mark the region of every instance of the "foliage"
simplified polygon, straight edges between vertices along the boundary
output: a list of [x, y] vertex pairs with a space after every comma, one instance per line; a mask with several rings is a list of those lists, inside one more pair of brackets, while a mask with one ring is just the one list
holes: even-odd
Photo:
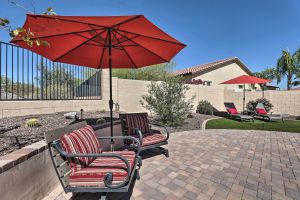
[[293, 85], [297, 84], [297, 82], [293, 84], [293, 80], [300, 70], [300, 49], [298, 49], [293, 55], [287, 50], [282, 51], [282, 56], [278, 59], [277, 64], [276, 70], [277, 74], [277, 82], [279, 83], [285, 76], [287, 80], [287, 90], [290, 90]]
[[264, 98], [257, 98], [259, 99], [249, 101], [246, 106], [247, 110], [254, 111], [256, 107], [256, 106], [258, 103], [262, 103], [264, 106], [266, 111], [268, 112], [273, 108], [273, 104], [268, 100]]
[[206, 101], [208, 100], [203, 100], [201, 101], [200, 101], [197, 107], [196, 112], [202, 114], [209, 115], [213, 115], [214, 109], [210, 102]]
[[297, 115], [296, 120], [300, 120], [300, 116], [298, 116]]
[[143, 106], [151, 112], [155, 114], [156, 119], [162, 123], [167, 125], [174, 126], [181, 125], [184, 121], [189, 113], [191, 113], [193, 107], [192, 102], [194, 97], [186, 101], [186, 93], [189, 89], [189, 87], [183, 83], [180, 77], [171, 76], [166, 78], [166, 80], [161, 82], [152, 82], [148, 87], [148, 94], [142, 96], [142, 100], [140, 102]]
[[97, 118], [96, 124], [101, 124], [106, 123], [106, 120], [103, 118], [99, 118], [98, 120]]
[[[31, 28], [25, 29], [21, 27], [14, 28], [10, 25], [10, 21], [6, 18], [0, 18], [0, 28], [1, 28], [7, 32], [8, 32], [11, 38], [19, 37], [30, 46], [32, 47], [34, 45], [39, 46], [41, 45], [46, 46], [50, 46], [50, 44], [48, 42], [37, 37], [34, 37], [34, 33], [29, 29]], [[27, 12], [31, 13], [33, 12], [31, 12], [23, 6], [19, 4], [12, 0], [8, 0], [8, 2], [27, 11]], [[42, 13], [45, 15], [56, 15], [56, 14], [52, 8], [47, 8], [46, 12]]]
[[159, 64], [151, 66], [138, 69], [113, 69], [112, 74], [115, 78], [116, 77], [123, 79], [145, 80], [152, 81], [160, 81], [164, 80], [171, 75], [171, 70], [174, 66], [175, 64], [176, 63], [173, 62], [169, 63]]
[[27, 127], [37, 127], [41, 126], [41, 122], [39, 120], [35, 118], [30, 118], [32, 119], [28, 119], [25, 123]]
[[105, 113], [107, 111], [104, 109], [100, 109], [99, 112], [101, 113]]

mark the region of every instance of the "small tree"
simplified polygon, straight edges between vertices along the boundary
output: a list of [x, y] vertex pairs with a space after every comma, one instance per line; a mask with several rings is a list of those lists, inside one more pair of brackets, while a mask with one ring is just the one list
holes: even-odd
[[247, 110], [249, 110], [254, 111], [256, 107], [256, 106], [258, 103], [262, 103], [264, 106], [267, 112], [268, 112], [273, 108], [273, 104], [268, 100], [264, 98], [260, 98], [258, 99], [249, 101], [247, 104]]
[[142, 96], [142, 100], [140, 101], [141, 105], [156, 115], [156, 119], [164, 124], [172, 126], [182, 125], [188, 114], [190, 114], [193, 108], [192, 102], [194, 97], [186, 101], [186, 93], [189, 89], [188, 85], [184, 85], [183, 81], [178, 77], [171, 76], [166, 78], [166, 81], [160, 82], [152, 82], [148, 87], [148, 94]]

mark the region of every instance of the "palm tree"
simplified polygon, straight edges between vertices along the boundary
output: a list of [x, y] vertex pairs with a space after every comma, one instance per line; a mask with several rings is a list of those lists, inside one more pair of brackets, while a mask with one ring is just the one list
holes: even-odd
[[282, 52], [282, 56], [278, 59], [277, 64], [276, 70], [277, 78], [277, 83], [280, 83], [283, 78], [286, 77], [287, 79], [287, 90], [290, 90], [293, 85], [293, 80], [295, 75], [299, 72], [300, 62], [300, 49], [298, 49], [293, 55], [287, 50], [283, 50]]

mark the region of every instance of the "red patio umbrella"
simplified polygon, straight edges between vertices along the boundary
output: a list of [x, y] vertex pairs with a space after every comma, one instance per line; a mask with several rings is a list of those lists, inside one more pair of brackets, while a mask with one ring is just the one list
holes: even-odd
[[242, 76], [237, 77], [229, 80], [222, 83], [220, 84], [242, 84], [244, 85], [243, 94], [243, 111], [244, 113], [245, 101], [245, 84], [259, 84], [271, 82], [271, 80], [263, 79], [253, 76], [246, 75], [242, 75]]
[[33, 39], [39, 39], [49, 43], [51, 47], [33, 45], [31, 48], [22, 38], [22, 34], [14, 38], [11, 42], [37, 53], [53, 61], [79, 65], [95, 68], [110, 68], [110, 97], [109, 104], [111, 120], [111, 137], [113, 133], [112, 111], [113, 107], [112, 92], [112, 68], [138, 68], [160, 63], [169, 62], [185, 45], [164, 32], [148, 20], [143, 15], [123, 16], [64, 16], [36, 15], [28, 14], [23, 28], [34, 33]]

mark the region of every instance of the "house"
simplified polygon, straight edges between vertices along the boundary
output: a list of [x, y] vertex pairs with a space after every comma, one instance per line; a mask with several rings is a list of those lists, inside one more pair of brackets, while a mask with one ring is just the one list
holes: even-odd
[[[193, 84], [202, 84], [208, 86], [216, 86], [218, 85], [226, 87], [229, 89], [237, 90], [238, 91], [243, 90], [244, 85], [221, 85], [220, 83], [239, 76], [244, 75], [252, 75], [252, 73], [249, 69], [240, 59], [236, 57], [231, 57], [233, 58], [229, 58], [217, 61], [199, 65], [179, 70], [175, 72], [176, 74], [184, 77], [186, 83]], [[247, 90], [260, 89], [260, 85], [256, 85], [252, 88], [251, 85], [246, 85], [245, 87]]]

